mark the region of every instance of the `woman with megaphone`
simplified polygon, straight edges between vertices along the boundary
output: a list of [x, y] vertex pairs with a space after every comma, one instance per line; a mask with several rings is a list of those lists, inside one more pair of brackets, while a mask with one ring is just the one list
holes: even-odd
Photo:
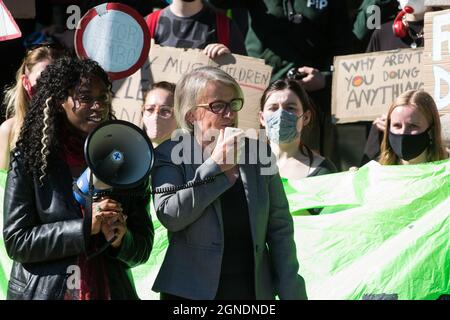
[[[153, 237], [153, 227], [145, 208], [149, 200], [144, 191], [132, 198], [126, 195], [98, 198], [81, 207], [72, 195], [73, 182], [86, 167], [83, 149], [85, 138], [102, 123], [112, 118], [110, 95], [111, 84], [106, 73], [96, 62], [67, 57], [58, 60], [43, 72], [37, 82], [35, 95], [30, 110], [25, 119], [17, 144], [11, 156], [11, 164], [7, 179], [4, 203], [4, 241], [8, 255], [14, 260], [8, 287], [7, 299], [58, 299], [79, 300], [102, 299], [138, 299], [129, 268], [147, 261], [152, 247]], [[109, 241], [113, 242], [107, 249], [95, 255]], [[144, 182], [136, 191], [147, 188]]]

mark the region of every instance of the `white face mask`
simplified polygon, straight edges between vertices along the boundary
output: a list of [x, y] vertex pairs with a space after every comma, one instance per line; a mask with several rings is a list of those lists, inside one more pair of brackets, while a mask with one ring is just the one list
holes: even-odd
[[413, 8], [414, 10], [413, 14], [421, 14], [425, 12], [426, 10], [425, 4], [425, 0], [398, 0], [399, 4], [400, 2], [400, 6], [403, 10], [406, 6], [409, 6]]

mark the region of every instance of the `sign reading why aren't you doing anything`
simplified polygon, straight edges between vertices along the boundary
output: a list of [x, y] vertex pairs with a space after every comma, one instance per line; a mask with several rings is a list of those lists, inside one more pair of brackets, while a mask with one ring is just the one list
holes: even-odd
[[133, 73], [140, 68], [147, 58], [150, 46], [149, 32], [144, 20], [135, 10], [127, 6], [116, 3], [107, 3], [95, 7], [89, 10], [81, 20], [75, 35], [75, 48], [78, 56], [95, 60], [107, 71], [112, 80], [126, 77]]
[[334, 116], [338, 123], [343, 123], [361, 121], [371, 121], [387, 112], [390, 104], [403, 92], [414, 89], [423, 89], [424, 85], [422, 75], [423, 48], [407, 49], [341, 56], [336, 57], [334, 63], [332, 106]]

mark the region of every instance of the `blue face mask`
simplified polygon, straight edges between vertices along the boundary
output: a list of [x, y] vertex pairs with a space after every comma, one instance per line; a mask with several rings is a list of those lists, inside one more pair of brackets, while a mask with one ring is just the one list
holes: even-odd
[[300, 133], [297, 129], [297, 121], [302, 115], [298, 117], [298, 116], [283, 109], [281, 107], [275, 112], [266, 117], [267, 135], [270, 141], [277, 144], [283, 144], [290, 143], [298, 137]]

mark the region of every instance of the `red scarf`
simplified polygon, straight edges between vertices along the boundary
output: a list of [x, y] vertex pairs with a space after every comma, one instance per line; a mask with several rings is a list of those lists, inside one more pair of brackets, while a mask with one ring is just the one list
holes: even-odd
[[63, 129], [62, 136], [63, 145], [62, 146], [62, 155], [63, 159], [70, 168], [77, 167], [86, 167], [86, 164], [84, 156], [84, 147], [85, 139], [81, 137], [75, 133], [70, 131], [68, 128], [64, 127]]
[[[88, 261], [85, 254], [81, 254], [78, 258], [78, 264], [80, 271], [79, 288], [67, 289], [64, 299], [67, 300], [110, 300], [110, 294], [107, 274], [104, 261], [102, 254]], [[86, 162], [84, 156], [84, 145], [85, 139], [79, 136], [65, 127], [62, 133], [62, 140], [63, 142], [61, 156], [70, 169], [74, 168], [78, 169], [86, 167]], [[90, 246], [88, 252], [97, 250], [97, 241], [101, 236], [100, 234], [95, 236], [91, 236]], [[82, 206], [82, 213], [84, 217], [85, 211]]]

